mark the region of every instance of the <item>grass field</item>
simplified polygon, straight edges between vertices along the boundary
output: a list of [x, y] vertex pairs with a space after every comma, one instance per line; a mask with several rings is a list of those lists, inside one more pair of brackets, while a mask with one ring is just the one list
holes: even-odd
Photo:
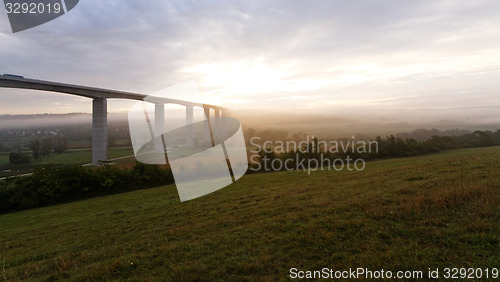
[[[35, 163], [36, 165], [41, 164], [49, 163], [58, 164], [79, 164], [90, 163], [92, 160], [92, 154], [91, 149], [73, 149], [66, 153], [58, 154], [54, 153], [43, 159]], [[126, 156], [134, 154], [132, 149], [128, 148], [113, 148], [108, 151], [108, 158], [112, 159]], [[8, 154], [2, 154], [0, 157], [0, 164], [9, 164], [9, 158]]]
[[6, 280], [49, 280], [64, 279], [93, 281], [98, 280], [207, 280], [230, 281], [237, 280], [270, 281], [287, 279], [291, 267], [306, 270], [319, 270], [324, 267], [343, 269], [361, 267], [373, 270], [422, 270], [426, 276], [428, 268], [460, 267], [491, 268], [500, 266], [500, 147], [451, 151], [427, 156], [369, 162], [364, 172], [317, 171], [310, 174], [300, 171], [246, 175], [234, 184], [209, 195], [180, 204], [174, 185], [9, 214], [0, 216], [0, 277]]
[[[68, 152], [60, 154], [51, 154], [45, 158], [29, 164], [21, 165], [15, 165], [9, 164], [9, 155], [0, 155], [0, 177], [4, 177], [32, 172], [35, 167], [44, 164], [69, 165], [74, 165], [90, 163], [92, 162], [92, 154], [91, 149], [72, 149]], [[120, 158], [126, 156], [134, 155], [133, 149], [124, 147], [126, 148], [113, 148], [108, 151], [108, 159]], [[124, 164], [122, 163], [135, 164], [135, 157], [127, 158], [118, 160], [117, 163]], [[9, 172], [2, 172], [2, 170], [9, 170]]]
[[[77, 164], [92, 163], [92, 153], [90, 149], [80, 150], [71, 151], [67, 153], [59, 154], [52, 154], [42, 161], [42, 163], [67, 164]], [[120, 149], [117, 148], [108, 150], [108, 158], [110, 159], [122, 157], [134, 154], [133, 150], [128, 148]]]
[[9, 156], [5, 154], [0, 154], [0, 164], [9, 163]]

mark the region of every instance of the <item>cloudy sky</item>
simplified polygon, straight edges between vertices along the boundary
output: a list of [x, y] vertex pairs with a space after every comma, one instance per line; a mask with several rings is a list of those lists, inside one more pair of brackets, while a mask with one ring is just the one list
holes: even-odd
[[[330, 113], [370, 112], [399, 115], [403, 113], [420, 118], [427, 115], [479, 116], [485, 119], [494, 119], [500, 116], [500, 37], [500, 1], [289, 1], [144, 1], [82, 0], [71, 12], [55, 20], [32, 29], [13, 34], [4, 8], [0, 12], [0, 73], [13, 73], [35, 78], [145, 93], [152, 93], [165, 87], [188, 81], [197, 84], [199, 92], [191, 94], [173, 95], [177, 98], [211, 103], [238, 109], [277, 109], [301, 112]], [[91, 112], [90, 100], [66, 95], [22, 90], [0, 89], [0, 114]], [[117, 100], [109, 102], [109, 110], [113, 112], [126, 111], [134, 103]]]

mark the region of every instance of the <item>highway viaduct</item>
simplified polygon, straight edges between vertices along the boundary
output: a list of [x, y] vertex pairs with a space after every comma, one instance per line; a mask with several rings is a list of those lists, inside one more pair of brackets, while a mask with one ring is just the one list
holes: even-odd
[[[175, 99], [152, 96], [144, 94], [77, 85], [49, 81], [27, 78], [17, 75], [4, 74], [0, 76], [0, 87], [7, 88], [27, 89], [62, 93], [84, 97], [92, 99], [92, 162], [95, 166], [101, 161], [107, 160], [107, 141], [108, 137], [107, 130], [107, 99], [125, 99], [149, 102], [155, 104], [155, 126], [156, 132], [160, 132], [164, 125], [164, 104], [174, 104], [181, 105], [186, 107], [186, 117], [187, 129], [190, 130], [189, 126], [193, 121], [193, 107], [199, 107], [203, 108], [210, 132], [212, 136], [212, 128], [210, 114], [211, 110], [214, 109], [215, 121], [224, 114], [225, 108], [213, 105], [197, 103]], [[187, 145], [192, 145], [193, 139], [192, 126], [191, 131], [186, 133], [186, 141]], [[156, 142], [155, 146], [157, 150], [163, 150], [163, 144]], [[211, 138], [213, 144], [213, 135]]]

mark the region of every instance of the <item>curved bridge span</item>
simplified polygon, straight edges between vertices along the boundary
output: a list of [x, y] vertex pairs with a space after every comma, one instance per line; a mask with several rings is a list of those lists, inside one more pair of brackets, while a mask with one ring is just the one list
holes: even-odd
[[[216, 117], [222, 116], [226, 110], [225, 108], [213, 105], [192, 102], [162, 97], [158, 97], [144, 94], [93, 87], [69, 84], [28, 78], [22, 76], [5, 74], [0, 76], [0, 87], [6, 88], [27, 89], [61, 93], [84, 97], [93, 99], [92, 104], [92, 164], [97, 165], [99, 161], [103, 161], [108, 159], [107, 154], [107, 99], [125, 99], [149, 102], [155, 104], [155, 119], [160, 121], [157, 126], [162, 126], [164, 114], [164, 104], [174, 104], [181, 105], [186, 107], [186, 120], [188, 123], [193, 121], [193, 107], [199, 107], [204, 109], [206, 119], [210, 124], [210, 110], [213, 109]], [[189, 144], [193, 140], [185, 140]], [[185, 135], [192, 137], [192, 133]]]

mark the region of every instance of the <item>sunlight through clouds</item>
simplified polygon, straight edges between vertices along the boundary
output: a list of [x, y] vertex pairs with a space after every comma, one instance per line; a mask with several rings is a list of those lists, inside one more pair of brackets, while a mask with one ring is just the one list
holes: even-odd
[[[292, 6], [280, 1], [186, 1], [149, 4], [138, 1], [120, 1], [106, 2], [90, 0], [79, 3], [79, 9], [58, 20], [17, 35], [11, 35], [7, 21], [0, 21], [0, 57], [6, 73], [17, 73], [30, 77], [150, 94], [159, 89], [187, 81], [195, 81], [198, 92], [173, 94], [174, 98], [192, 100], [240, 109], [264, 108], [303, 109], [313, 112], [329, 113], [336, 107], [357, 106], [363, 110], [369, 107], [408, 109], [418, 105], [434, 106], [426, 95], [443, 97], [439, 102], [449, 107], [455, 107], [468, 103], [480, 92], [481, 98], [473, 103], [477, 106], [497, 105], [500, 54], [499, 2], [488, 0], [464, 2], [444, 1], [394, 1], [372, 2], [331, 1], [299, 2]], [[32, 113], [64, 110], [51, 107], [51, 102], [59, 100], [58, 96], [27, 92], [13, 98], [18, 92], [0, 89], [0, 103], [4, 104], [3, 113]], [[125, 101], [113, 101], [109, 106], [110, 111], [124, 111], [129, 104]], [[76, 113], [89, 107], [74, 99], [74, 106], [66, 106]], [[411, 97], [411, 103], [400, 97]], [[23, 107], [19, 106], [16, 99], [21, 99]], [[32, 65], [35, 60], [39, 67]]]

